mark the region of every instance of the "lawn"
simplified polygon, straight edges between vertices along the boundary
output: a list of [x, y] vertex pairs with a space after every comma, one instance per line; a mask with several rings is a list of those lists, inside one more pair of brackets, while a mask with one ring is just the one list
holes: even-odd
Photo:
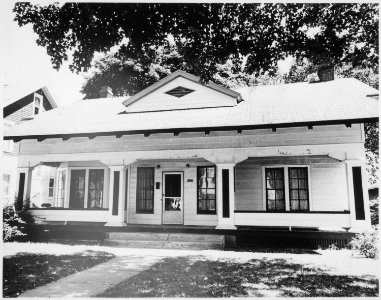
[[[254, 258], [245, 261], [240, 258], [221, 258], [202, 256], [168, 257], [157, 263], [150, 268], [110, 288], [98, 296], [103, 297], [254, 297], [270, 296], [275, 297], [349, 297], [378, 296], [378, 290], [379, 282], [377, 276], [367, 274], [366, 269], [379, 262], [372, 260], [360, 260], [352, 258], [341, 259], [336, 257], [335, 253], [316, 253], [316, 255], [304, 254], [299, 256], [279, 253], [273, 254], [255, 253]], [[335, 260], [339, 263], [347, 263], [343, 266], [336, 265]], [[247, 253], [243, 256], [250, 257]], [[352, 267], [358, 269], [352, 271]]]
[[84, 251], [84, 252], [60, 255], [48, 254], [21, 253], [3, 258], [3, 297], [16, 297], [24, 291], [58, 280], [58, 279], [83, 270], [104, 262], [114, 257], [112, 254], [103, 252], [93, 251]]

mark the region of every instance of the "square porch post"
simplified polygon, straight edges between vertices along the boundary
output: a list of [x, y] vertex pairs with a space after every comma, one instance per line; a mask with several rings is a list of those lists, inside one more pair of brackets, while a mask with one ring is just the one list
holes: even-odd
[[217, 172], [216, 176], [217, 180], [216, 187], [217, 188], [216, 195], [216, 199], [218, 222], [216, 229], [236, 229], [234, 222], [235, 195], [234, 188], [234, 163], [224, 163], [222, 164], [216, 164], [216, 168]]
[[109, 193], [108, 197], [109, 199], [109, 206], [108, 221], [104, 226], [127, 226], [125, 219], [125, 200], [124, 202], [125, 195], [126, 171], [126, 166], [109, 166], [110, 170]]

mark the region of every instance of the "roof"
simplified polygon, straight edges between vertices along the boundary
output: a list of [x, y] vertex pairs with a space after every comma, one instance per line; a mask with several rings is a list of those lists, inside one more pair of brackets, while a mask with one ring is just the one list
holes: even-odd
[[366, 122], [378, 119], [378, 100], [366, 96], [378, 94], [378, 91], [353, 78], [345, 78], [327, 82], [311, 83], [301, 83], [248, 87], [241, 88], [237, 90], [245, 100], [233, 107], [221, 107], [133, 113], [126, 113], [126, 107], [122, 104], [130, 101], [127, 97], [92, 100], [84, 100], [52, 110], [38, 116], [33, 120], [21, 124], [5, 132], [5, 137], [17, 139], [42, 137], [47, 138], [52, 137], [130, 134], [164, 132], [199, 131], [208, 129], [215, 130], [246, 129], [281, 127], [290, 127], [310, 125], [337, 124]]
[[45, 94], [47, 98], [47, 99], [53, 108], [57, 108], [57, 104], [52, 95], [50, 91], [46, 85], [38, 84], [31, 85], [17, 84], [6, 84], [3, 89], [4, 93], [3, 103], [3, 107], [9, 106], [11, 104], [21, 99], [30, 94], [35, 92], [40, 89], [42, 89]]

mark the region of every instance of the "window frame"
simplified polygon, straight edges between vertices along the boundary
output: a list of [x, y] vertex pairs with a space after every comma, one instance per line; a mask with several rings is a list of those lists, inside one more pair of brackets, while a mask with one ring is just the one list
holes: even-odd
[[[197, 202], [196, 200], [197, 210], [197, 215], [216, 215], [217, 213], [217, 170], [216, 166], [210, 165], [206, 165], [208, 166], [197, 166], [196, 175], [196, 196]], [[215, 204], [215, 209], [214, 211], [208, 210], [200, 210], [199, 207], [199, 200], [200, 202], [199, 193], [199, 176], [198, 178], [199, 170], [199, 169], [203, 168], [214, 168], [215, 182], [215, 187], [214, 187], [215, 194], [214, 192], [215, 198], [214, 200]], [[209, 188], [207, 188], [205, 189], [209, 189]]]
[[[67, 202], [68, 208], [70, 208], [70, 196], [71, 192], [70, 190], [71, 186], [72, 174], [72, 170], [85, 170], [85, 181], [84, 202], [84, 207], [79, 209], [86, 209], [93, 210], [106, 209], [104, 200], [108, 186], [107, 185], [107, 178], [108, 174], [107, 169], [106, 167], [69, 167], [67, 170], [70, 175], [66, 175], [66, 182], [67, 186], [65, 187], [65, 193], [66, 195], [66, 188], [68, 192], [67, 196], [67, 201], [65, 196], [65, 204]], [[104, 170], [104, 177], [103, 196], [103, 200], [102, 207], [100, 208], [88, 208], [88, 194], [89, 180], [89, 176], [90, 170], [96, 170]]]
[[[286, 181], [284, 168], [280, 167], [273, 167], [269, 168], [265, 168], [264, 177], [264, 182], [265, 194], [264, 196], [266, 200], [266, 211], [275, 212], [283, 212], [287, 210], [286, 204], [287, 200], [286, 195]], [[272, 169], [283, 170], [283, 195], [284, 205], [284, 209], [280, 210], [275, 209], [273, 210], [269, 210], [268, 203], [267, 195], [267, 191], [270, 190], [267, 188], [266, 171], [268, 169], [268, 170]], [[277, 190], [281, 190], [279, 189], [270, 189], [275, 191]], [[275, 203], [276, 206], [276, 199], [274, 199]], [[275, 193], [276, 195], [276, 192]]]
[[[310, 197], [309, 193], [310, 189], [309, 184], [310, 179], [309, 172], [308, 168], [304, 166], [290, 166], [287, 168], [288, 176], [289, 194], [289, 199], [290, 211], [302, 212], [306, 212], [310, 211]], [[290, 175], [290, 169], [305, 169], [307, 170], [306, 174], [307, 178], [307, 209], [305, 210], [301, 210], [300, 207], [300, 198], [298, 198], [299, 209], [297, 210], [295, 210], [291, 209], [291, 194]], [[299, 182], [298, 185], [298, 191], [300, 190], [299, 187]], [[300, 178], [298, 177], [297, 179], [299, 180]], [[306, 190], [304, 189], [303, 189], [301, 190]]]
[[[33, 115], [35, 116], [40, 114], [41, 112], [41, 108], [43, 105], [43, 96], [37, 93], [34, 93], [33, 98]], [[36, 104], [36, 98], [40, 101], [38, 107]], [[36, 112], [36, 108], [38, 109], [37, 114]]]
[[[55, 196], [55, 177], [51, 176], [49, 177], [48, 186], [48, 198], [54, 198]], [[51, 182], [53, 182], [52, 187], [51, 184], [50, 186]]]
[[[263, 210], [269, 213], [278, 212], [306, 212], [313, 211], [313, 200], [311, 190], [311, 185], [312, 187], [311, 180], [311, 166], [303, 164], [298, 165], [294, 164], [286, 165], [281, 165], [262, 165], [262, 184], [263, 206]], [[279, 211], [273, 210], [269, 211], [267, 208], [266, 181], [266, 168], [283, 168], [284, 173], [285, 203], [285, 211]], [[303, 168], [303, 167], [307, 168], [308, 194], [308, 204], [309, 210], [290, 210], [290, 199], [289, 176], [289, 168]]]
[[[135, 213], [138, 214], [154, 214], [155, 204], [155, 170], [156, 168], [152, 166], [137, 166], [136, 169], [136, 184], [135, 203]], [[152, 209], [150, 210], [144, 209], [139, 209], [138, 206], [138, 175], [139, 169], [152, 169], [153, 171], [153, 175], [152, 182], [153, 180], [152, 189]]]

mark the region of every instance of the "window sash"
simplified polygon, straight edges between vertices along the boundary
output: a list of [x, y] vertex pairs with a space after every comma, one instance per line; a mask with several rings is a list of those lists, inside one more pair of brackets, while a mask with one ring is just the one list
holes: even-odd
[[284, 172], [284, 168], [265, 168], [265, 176], [266, 198], [266, 211], [286, 211], [285, 204], [285, 187]]
[[290, 211], [309, 211], [309, 200], [308, 167], [288, 167], [289, 179], [289, 189], [290, 207]]
[[198, 166], [197, 169], [197, 214], [216, 214], [216, 170], [215, 166]]
[[103, 201], [104, 179], [104, 170], [102, 169], [90, 169], [89, 171], [88, 186], [88, 196], [87, 207], [90, 208], [102, 208], [103, 206]]
[[136, 200], [136, 213], [154, 213], [154, 167], [137, 167], [137, 177]]

